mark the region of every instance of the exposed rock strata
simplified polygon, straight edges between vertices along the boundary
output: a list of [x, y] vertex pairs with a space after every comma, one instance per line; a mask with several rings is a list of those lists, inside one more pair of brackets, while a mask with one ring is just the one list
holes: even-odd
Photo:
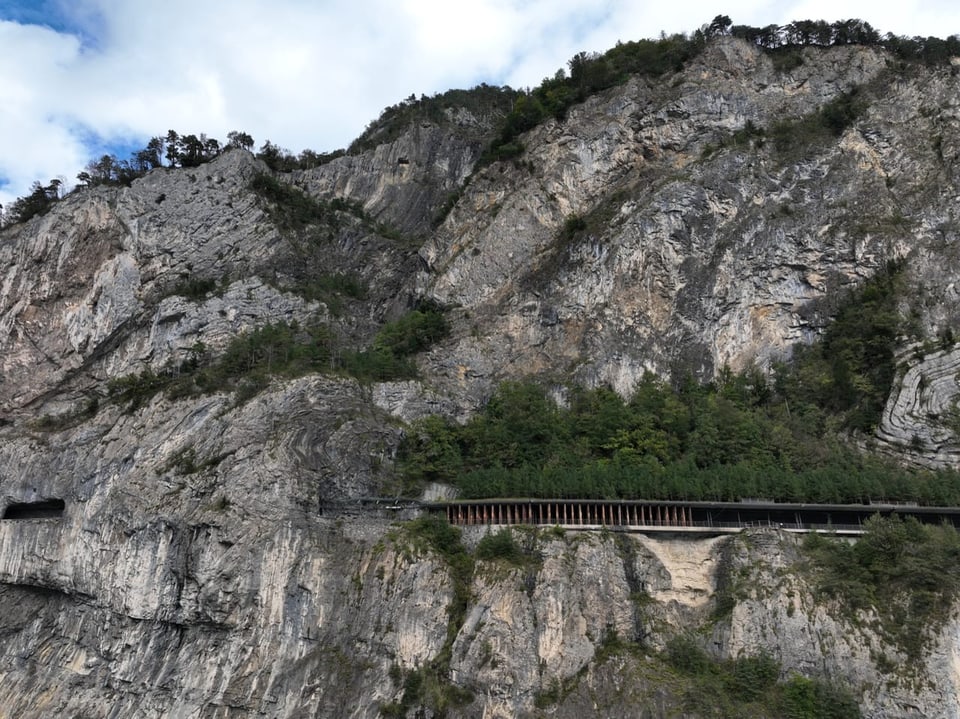
[[[678, 632], [706, 627], [731, 576], [749, 578], [729, 612], [714, 623], [706, 646], [720, 657], [774, 648], [786, 672], [842, 677], [856, 689], [869, 717], [957, 716], [960, 636], [954, 619], [936, 630], [919, 671], [930, 683], [918, 687], [884, 674], [876, 657], [898, 655], [863, 623], [855, 627], [813, 598], [789, 536], [684, 541], [572, 533], [517, 537], [537, 553], [526, 566], [478, 561], [459, 625], [447, 610], [464, 592], [445, 560], [377, 513], [362, 514], [357, 500], [393, 489], [389, 471], [406, 422], [434, 412], [465, 420], [503, 379], [532, 376], [631, 390], [645, 371], [711, 376], [720, 366], [765, 365], [818, 336], [842, 292], [893, 258], [906, 258], [909, 291], [903, 309], [927, 339], [946, 334], [960, 315], [956, 283], [960, 81], [949, 69], [892, 70], [881, 51], [856, 47], [803, 51], [803, 64], [782, 73], [755, 47], [722, 38], [683, 71], [658, 81], [635, 79], [571, 109], [565, 123], [547, 122], [525, 135], [521, 161], [475, 167], [493, 125], [464, 111], [439, 124], [426, 121], [376, 149], [285, 178], [324, 200], [347, 199], [363, 208], [312, 234], [278, 229], [250, 181], [267, 168], [240, 150], [193, 170], [157, 170], [123, 188], [97, 188], [71, 194], [46, 216], [0, 232], [0, 506], [56, 499], [66, 502], [62, 519], [0, 520], [0, 710], [14, 716], [372, 717], [402, 700], [410, 673], [441, 661], [448, 681], [472, 694], [451, 716], [625, 715], [640, 702], [654, 717], [675, 714], [680, 699], [649, 660], [627, 651], [599, 661], [613, 637], [652, 653]], [[199, 347], [215, 358], [238, 333], [273, 322], [325, 321], [347, 348], [366, 347], [383, 321], [396, 317], [421, 296], [450, 305], [451, 337], [420, 357], [420, 380], [364, 384], [332, 374], [280, 380], [247, 402], [226, 393], [150, 400], [130, 413], [107, 400], [108, 381], [146, 371], [173, 371]], [[920, 464], [956, 466], [956, 349], [947, 347], [910, 361], [884, 415], [879, 441]], [[844, 133], [784, 155], [767, 136], [736, 139], [735, 131], [803, 117], [858, 85], [868, 108]], [[297, 282], [321, 273], [357, 276], [368, 292], [337, 307], [297, 294]], [[195, 297], [180, 286], [185, 279], [215, 281], [215, 289]], [[436, 230], [437, 213], [459, 192], [459, 199]], [[558, 703], [537, 707], [559, 685]]]
[[895, 386], [885, 408], [876, 436], [882, 445], [897, 456], [914, 463], [934, 468], [947, 466], [956, 467], [960, 461], [960, 449], [956, 438], [960, 423], [960, 414], [957, 404], [960, 393], [960, 351], [951, 348], [924, 355], [919, 361], [905, 357], [903, 361], [910, 364]]

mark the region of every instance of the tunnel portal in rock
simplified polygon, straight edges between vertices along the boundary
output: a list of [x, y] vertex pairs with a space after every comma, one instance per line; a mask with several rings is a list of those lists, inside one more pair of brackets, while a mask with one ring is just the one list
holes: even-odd
[[4, 511], [2, 519], [6, 520], [59, 518], [63, 515], [65, 508], [65, 502], [61, 499], [48, 499], [40, 501], [8, 504]]

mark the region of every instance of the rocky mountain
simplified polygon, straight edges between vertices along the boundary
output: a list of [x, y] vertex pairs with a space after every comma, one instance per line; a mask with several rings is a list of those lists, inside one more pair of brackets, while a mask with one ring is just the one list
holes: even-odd
[[[45, 215], [0, 231], [0, 507], [0, 717], [714, 716], [729, 709], [663, 657], [692, 635], [711, 662], [768, 656], [794, 694], [842, 685], [870, 717], [960, 717], [960, 630], [955, 609], [927, 632], [919, 655], [897, 643], [870, 612], [851, 615], [821, 595], [793, 535], [769, 531], [691, 540], [580, 532], [514, 530], [522, 556], [511, 561], [477, 555], [484, 528], [435, 537], [430, 523], [398, 524], [393, 510], [365, 510], [358, 500], [395, 491], [395, 455], [411, 421], [433, 414], [465, 421], [503, 380], [531, 378], [631, 392], [645, 373], [707, 380], [723, 369], [767, 368], [818, 338], [847, 293], [893, 260], [903, 262], [906, 287], [898, 308], [912, 328], [899, 342], [900, 371], [876, 435], [857, 441], [904, 462], [935, 468], [955, 468], [960, 444], [946, 417], [957, 402], [960, 350], [948, 339], [960, 316], [958, 212], [960, 143], [960, 65], [904, 65], [879, 46], [806, 47], [787, 64], [740, 39], [719, 36], [680, 70], [654, 79], [636, 75], [524, 133], [522, 156], [480, 163], [501, 117], [461, 107], [415, 119], [378, 144], [309, 169], [277, 174], [248, 152], [236, 149], [201, 167], [153, 170], [127, 187], [92, 187], [69, 194]], [[339, 371], [414, 307], [443, 306], [450, 334], [413, 357], [417, 372], [381, 382]], [[283, 372], [281, 359], [237, 350], [236, 339], [283, 326], [314, 335], [311, 372]], [[809, 118], [853, 107], [847, 123], [822, 131]], [[199, 365], [220, 368], [201, 387], [190, 373]]]

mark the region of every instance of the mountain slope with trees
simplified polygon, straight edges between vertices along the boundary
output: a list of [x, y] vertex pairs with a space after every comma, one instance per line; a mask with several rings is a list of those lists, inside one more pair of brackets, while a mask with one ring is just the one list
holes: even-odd
[[237, 130], [224, 141], [177, 131], [159, 135], [130, 157], [94, 160], [71, 192], [65, 179], [37, 185], [0, 231], [0, 602], [0, 709], [16, 716], [342, 716], [553, 716], [648, 711], [651, 716], [951, 716], [959, 695], [954, 531], [873, 521], [856, 547], [772, 530], [686, 538], [542, 528], [457, 528], [409, 509], [401, 498], [502, 495], [957, 502], [960, 230], [960, 121], [954, 39], [883, 36], [862, 21], [746, 28], [721, 15], [692, 34], [626, 42], [603, 53], [581, 53], [533, 90], [486, 87], [408, 98], [385, 110], [348, 149], [290, 152]]

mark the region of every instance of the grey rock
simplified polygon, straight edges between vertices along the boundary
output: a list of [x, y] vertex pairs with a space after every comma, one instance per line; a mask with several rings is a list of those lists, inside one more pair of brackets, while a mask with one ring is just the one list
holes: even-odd
[[[277, 227], [250, 182], [268, 169], [247, 152], [232, 151], [197, 169], [158, 169], [124, 187], [72, 192], [45, 216], [0, 231], [0, 512], [15, 503], [64, 500], [62, 517], [0, 521], [0, 708], [10, 716], [159, 717], [371, 717], [403, 711], [405, 690], [418, 677], [449, 700], [446, 716], [625, 716], [642, 704], [650, 717], [676, 716], [684, 698], [657, 674], [657, 653], [676, 634], [700, 631], [706, 649], [719, 658], [770, 650], [789, 672], [848, 681], [869, 717], [957, 716], [957, 610], [932, 632], [912, 683], [889, 674], [903, 655], [862, 616], [856, 621], [817, 597], [793, 537], [775, 533], [688, 540], [602, 533], [512, 530], [526, 557], [520, 565], [482, 559], [469, 577], [401, 520], [412, 510], [369, 499], [395, 495], [397, 451], [412, 422], [434, 413], [466, 422], [502, 380], [534, 377], [554, 383], [606, 384], [627, 397], [646, 372], [711, 378], [722, 366], [766, 368], [819, 336], [844, 294], [892, 259], [907, 258], [905, 313], [925, 338], [944, 337], [960, 316], [957, 222], [960, 80], [948, 67], [896, 74], [882, 50], [858, 47], [803, 50], [803, 63], [784, 73], [751, 45], [721, 37], [685, 69], [658, 80], [632, 78], [526, 133], [520, 161], [476, 167], [496, 120], [464, 110], [414, 125], [377, 147], [280, 178], [320, 201], [350, 200], [334, 226], [293, 232]], [[362, 383], [334, 371], [274, 379], [252, 398], [224, 391], [178, 397], [158, 393], [134, 409], [111, 402], [108, 383], [145, 372], [174, 372], [196, 353], [215, 360], [238, 335], [272, 323], [325, 324], [343, 352], [368, 347], [379, 328], [426, 298], [447, 305], [451, 335], [417, 357], [417, 379]], [[916, 354], [905, 337], [900, 376], [870, 449], [928, 467], [957, 467], [957, 349], [949, 343]], [[856, 86], [868, 101], [866, 112], [839, 135], [781, 154], [769, 136], [776, 122], [807, 116]], [[337, 274], [358, 279], [363, 297], [310, 294], [303, 283]], [[742, 582], [727, 614], [716, 612], [733, 580]], [[474, 552], [486, 528], [469, 529], [462, 543]], [[735, 135], [749, 123], [768, 131], [765, 139]], [[424, 499], [449, 497], [450, 488], [434, 486]], [[197, 296], [184, 281], [214, 288]]]

